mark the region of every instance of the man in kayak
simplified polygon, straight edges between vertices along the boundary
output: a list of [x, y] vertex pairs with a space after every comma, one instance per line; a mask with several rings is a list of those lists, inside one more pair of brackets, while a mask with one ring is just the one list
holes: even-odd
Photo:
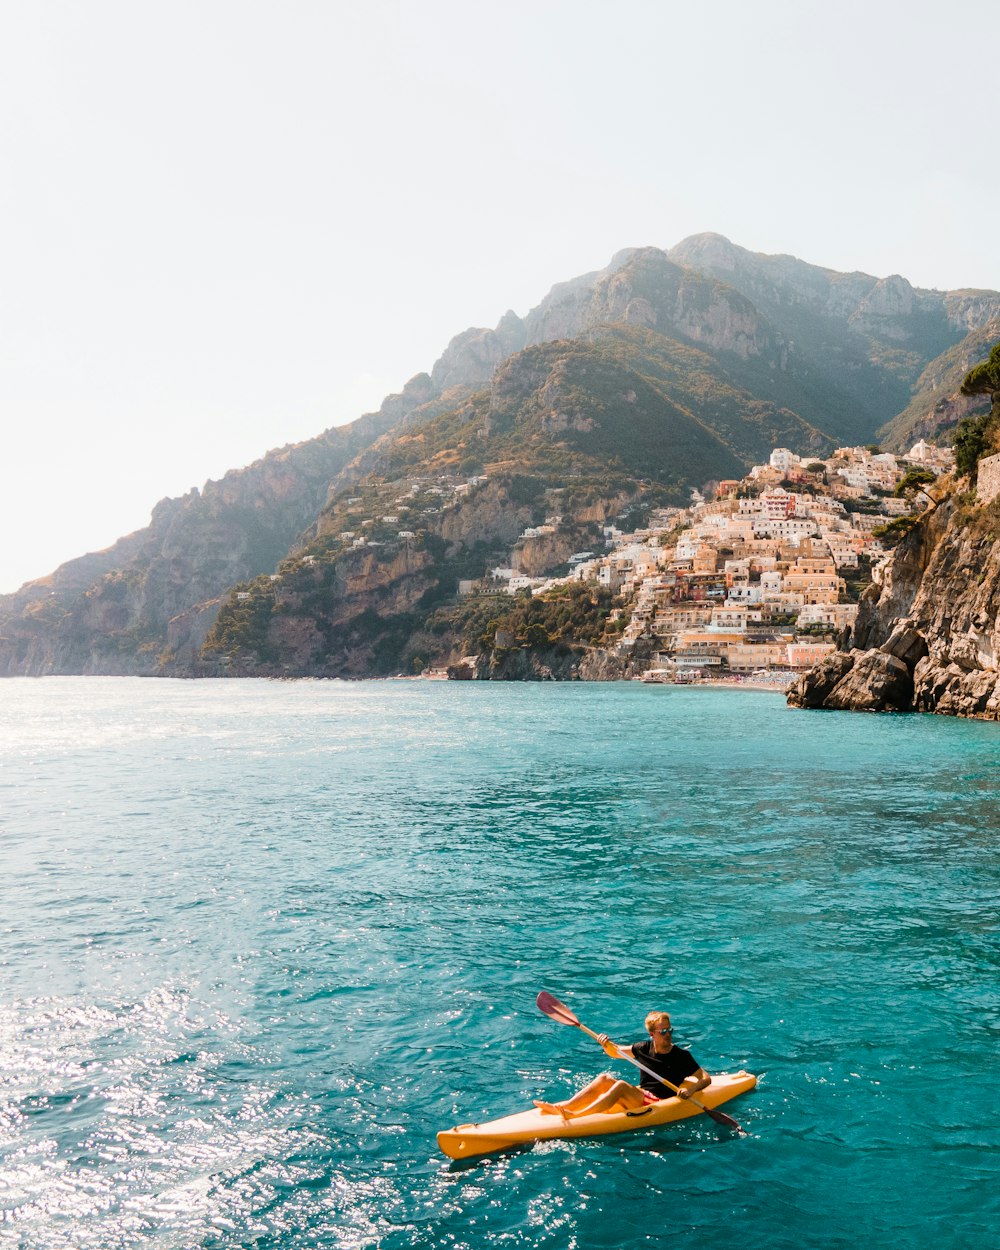
[[578, 1116], [614, 1109], [637, 1110], [650, 1103], [675, 1096], [685, 1099], [711, 1084], [711, 1078], [697, 1063], [688, 1050], [673, 1045], [669, 1013], [654, 1011], [647, 1016], [645, 1022], [649, 1039], [623, 1047], [618, 1046], [604, 1033], [598, 1039], [609, 1057], [627, 1059], [632, 1057], [657, 1073], [659, 1077], [677, 1087], [676, 1091], [643, 1071], [639, 1088], [606, 1072], [564, 1102], [552, 1103], [535, 1100], [535, 1106], [544, 1113], [559, 1114], [565, 1120]]

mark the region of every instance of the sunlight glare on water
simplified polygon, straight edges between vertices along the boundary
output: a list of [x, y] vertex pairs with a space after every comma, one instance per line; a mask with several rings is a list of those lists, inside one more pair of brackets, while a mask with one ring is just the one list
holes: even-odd
[[[996, 1045], [1000, 1033], [996, 855], [1000, 745], [998, 726], [930, 718], [791, 712], [774, 694], [657, 687], [406, 682], [198, 682], [57, 678], [0, 685], [0, 828], [4, 857], [0, 930], [0, 1245], [36, 1250], [66, 1247], [455, 1248], [729, 1247], [964, 1247], [996, 1244], [1000, 1233]], [[611, 1063], [589, 1039], [540, 1015], [533, 1001], [543, 987], [565, 999], [592, 1028], [635, 1041], [650, 1007], [670, 1009], [678, 1037], [708, 1070], [752, 1069], [761, 1085], [728, 1107], [749, 1133], [737, 1139], [700, 1117], [680, 1125], [601, 1140], [563, 1141], [457, 1166], [438, 1153], [434, 1133], [461, 1121], [489, 1119], [568, 1092]]]

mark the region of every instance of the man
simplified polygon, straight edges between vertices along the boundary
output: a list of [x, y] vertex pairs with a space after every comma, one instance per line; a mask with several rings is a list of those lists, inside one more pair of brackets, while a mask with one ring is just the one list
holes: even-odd
[[[631, 1056], [656, 1073], [660, 1080], [642, 1071], [639, 1088], [605, 1072], [569, 1099], [558, 1103], [535, 1101], [535, 1106], [544, 1113], [560, 1114], [564, 1120], [582, 1115], [611, 1110], [636, 1110], [658, 1100], [675, 1096], [685, 1099], [711, 1084], [711, 1078], [697, 1063], [688, 1051], [673, 1044], [669, 1013], [654, 1011], [647, 1016], [645, 1022], [649, 1039], [622, 1048], [603, 1033], [598, 1038], [609, 1057], [626, 1059]], [[664, 1080], [677, 1087], [676, 1091], [665, 1084]]]

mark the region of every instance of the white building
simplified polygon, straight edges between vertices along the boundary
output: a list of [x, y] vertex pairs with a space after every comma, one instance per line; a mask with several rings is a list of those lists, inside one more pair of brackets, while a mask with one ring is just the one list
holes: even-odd
[[802, 607], [797, 618], [797, 627], [801, 629], [815, 625], [822, 625], [838, 630], [855, 623], [858, 612], [858, 604], [847, 603], [843, 604], [807, 604]]
[[759, 604], [762, 596], [762, 588], [760, 583], [747, 583], [743, 584], [735, 584], [730, 587], [725, 604], [748, 606]]
[[812, 518], [798, 518], [792, 517], [782, 520], [773, 520], [762, 517], [754, 521], [754, 534], [758, 537], [764, 536], [787, 541], [794, 543], [803, 537], [812, 536], [819, 534], [819, 527]]
[[794, 467], [797, 467], [801, 462], [800, 457], [786, 448], [775, 448], [772, 452], [769, 459], [770, 467], [777, 469], [785, 475]]

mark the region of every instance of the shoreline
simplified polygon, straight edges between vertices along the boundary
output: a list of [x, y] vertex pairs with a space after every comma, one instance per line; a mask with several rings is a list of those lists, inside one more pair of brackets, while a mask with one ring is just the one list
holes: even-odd
[[254, 681], [294, 683], [299, 682], [341, 682], [346, 684], [365, 682], [447, 682], [451, 684], [518, 684], [603, 685], [629, 683], [685, 689], [700, 687], [732, 689], [749, 689], [785, 693], [791, 679], [769, 682], [758, 679], [700, 679], [678, 683], [670, 681], [645, 682], [639, 677], [621, 677], [610, 682], [575, 678], [564, 678], [545, 681], [522, 679], [504, 681], [472, 678], [465, 682], [437, 674], [388, 674], [376, 676], [333, 676], [317, 674], [278, 675], [274, 674], [210, 675], [131, 673], [43, 673], [30, 675], [14, 674], [0, 674], [0, 681], [88, 680], [92, 678], [100, 680], [141, 680], [186, 682], [215, 681], [227, 682]]
[[767, 682], [760, 680], [739, 680], [707, 679], [690, 683], [691, 687], [707, 687], [712, 688], [752, 690], [769, 692], [784, 695], [790, 683], [786, 681], [778, 682]]

